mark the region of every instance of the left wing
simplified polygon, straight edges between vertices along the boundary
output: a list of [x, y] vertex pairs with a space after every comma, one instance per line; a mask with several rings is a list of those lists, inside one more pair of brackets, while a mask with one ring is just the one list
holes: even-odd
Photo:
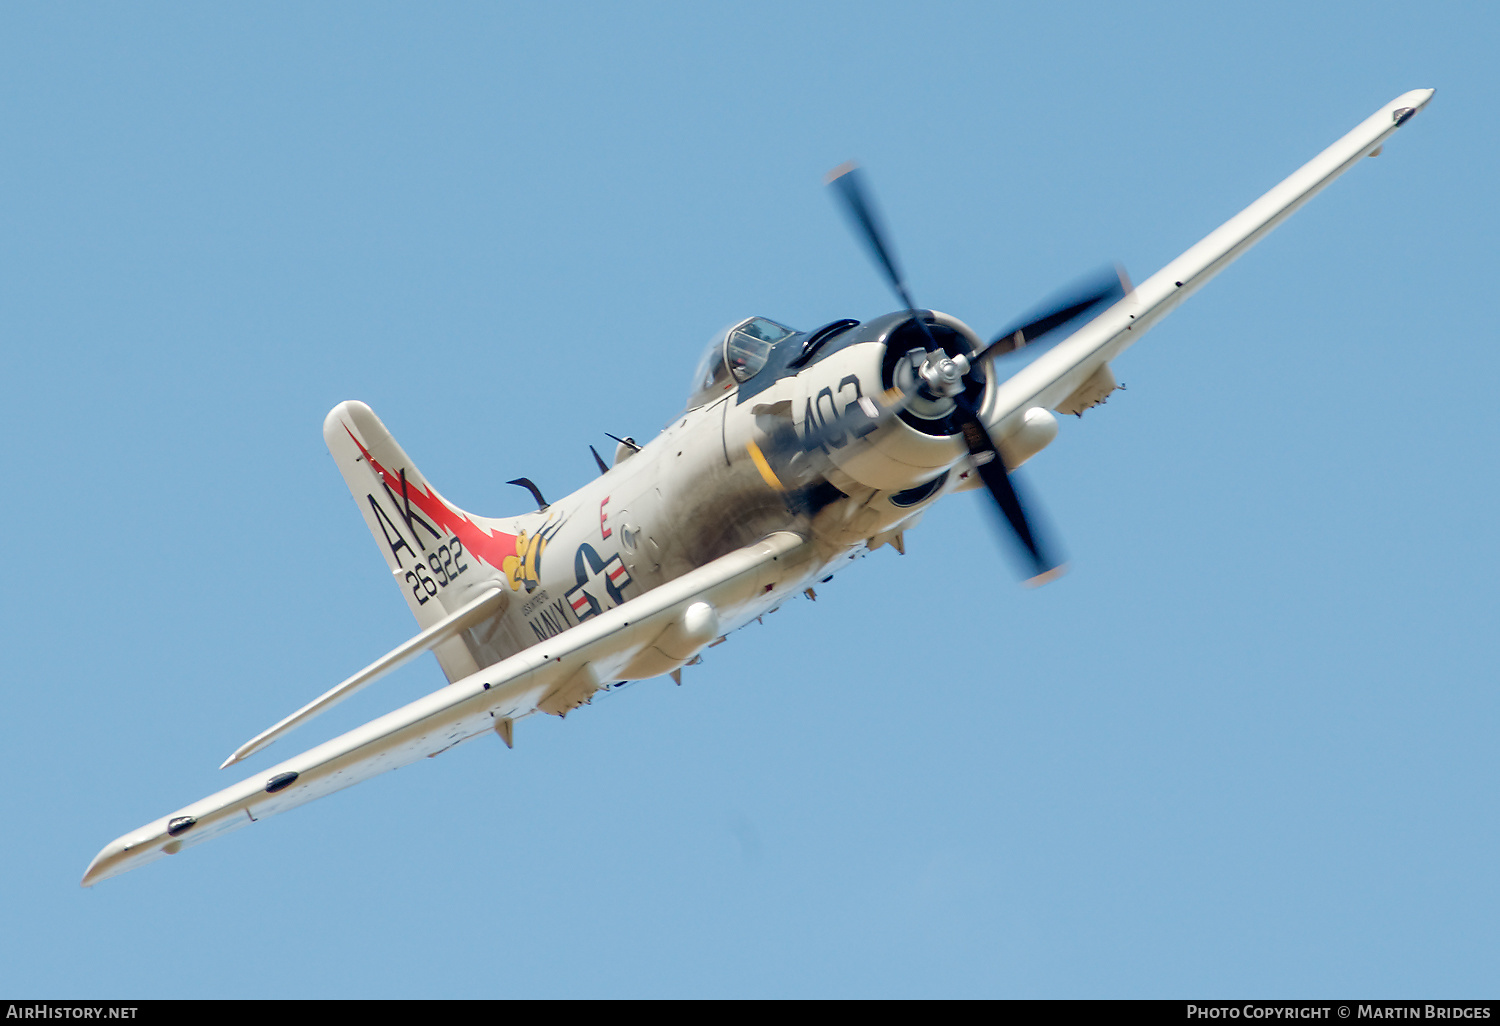
[[[703, 623], [702, 602], [714, 608], [710, 623], [752, 604], [774, 602], [799, 584], [806, 539], [781, 531], [727, 555], [599, 615], [563, 633], [125, 835], [105, 847], [92, 861], [81, 882], [88, 886], [361, 781], [442, 751], [494, 729], [506, 738], [514, 720], [540, 710], [562, 715], [586, 701], [605, 682], [620, 678], [627, 666], [681, 631], [682, 623]], [[672, 656], [681, 655], [680, 644], [665, 643]]]
[[[1129, 292], [1126, 296], [1064, 341], [997, 386], [981, 415], [997, 438], [1009, 433], [1002, 424], [1018, 425], [1028, 409], [1038, 407], [1076, 413], [1115, 386], [1106, 364], [1329, 184], [1366, 157], [1378, 154], [1387, 139], [1430, 101], [1434, 89], [1412, 90], [1392, 100], [1234, 217]], [[1091, 392], [1096, 375], [1106, 379]]]

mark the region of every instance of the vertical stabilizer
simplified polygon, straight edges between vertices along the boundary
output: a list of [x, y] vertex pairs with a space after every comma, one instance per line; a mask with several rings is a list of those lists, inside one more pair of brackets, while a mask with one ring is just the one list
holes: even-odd
[[[516, 561], [518, 536], [511, 521], [474, 516], [452, 506], [435, 491], [371, 409], [359, 401], [345, 401], [328, 413], [324, 426], [324, 439], [395, 581], [421, 627], [428, 628], [464, 606], [487, 589], [506, 585], [507, 560]], [[470, 637], [457, 637], [434, 649], [447, 677], [452, 681], [474, 672], [490, 661]]]

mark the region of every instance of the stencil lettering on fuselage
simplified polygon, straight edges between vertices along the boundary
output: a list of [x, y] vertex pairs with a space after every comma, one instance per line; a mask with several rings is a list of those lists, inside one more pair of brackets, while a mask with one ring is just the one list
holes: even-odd
[[545, 640], [561, 633], [571, 626], [567, 613], [567, 603], [562, 599], [556, 599], [539, 607], [528, 617], [527, 622], [539, 640]]

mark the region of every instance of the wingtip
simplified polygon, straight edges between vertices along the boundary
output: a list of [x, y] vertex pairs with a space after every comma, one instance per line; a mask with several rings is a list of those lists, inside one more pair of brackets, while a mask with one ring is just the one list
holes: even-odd
[[1403, 110], [1408, 112], [1398, 119], [1398, 124], [1403, 124], [1417, 113], [1424, 109], [1435, 95], [1435, 88], [1423, 88], [1409, 91], [1396, 98], [1389, 106], [1398, 111]]
[[116, 841], [102, 849], [91, 861], [80, 881], [80, 887], [84, 889], [90, 889], [101, 880], [116, 874], [111, 870], [122, 852], [119, 846], [120, 842]]

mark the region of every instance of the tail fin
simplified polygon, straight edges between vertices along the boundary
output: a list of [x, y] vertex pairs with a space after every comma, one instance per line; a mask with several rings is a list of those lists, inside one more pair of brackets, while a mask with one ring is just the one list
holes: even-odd
[[[453, 507], [434, 490], [371, 409], [359, 401], [345, 401], [329, 412], [324, 424], [324, 439], [397, 583], [420, 626], [426, 629], [467, 604], [483, 591], [501, 584], [509, 595], [507, 556], [515, 563], [518, 533], [513, 521], [478, 517]], [[450, 682], [481, 668], [476, 649], [459, 636], [434, 650]]]

